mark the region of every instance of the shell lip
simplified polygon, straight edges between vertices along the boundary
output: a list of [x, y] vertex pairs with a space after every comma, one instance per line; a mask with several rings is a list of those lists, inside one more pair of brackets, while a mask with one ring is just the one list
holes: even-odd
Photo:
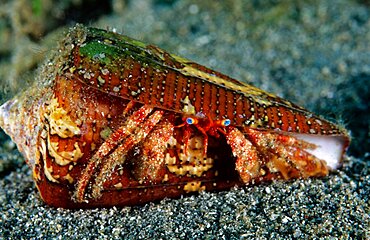
[[343, 156], [349, 145], [350, 140], [348, 136], [344, 135], [319, 135], [296, 133], [291, 133], [289, 134], [299, 139], [315, 145], [316, 145], [316, 149], [307, 149], [306, 151], [318, 158], [325, 161], [328, 167], [332, 170], [338, 169], [342, 164]]

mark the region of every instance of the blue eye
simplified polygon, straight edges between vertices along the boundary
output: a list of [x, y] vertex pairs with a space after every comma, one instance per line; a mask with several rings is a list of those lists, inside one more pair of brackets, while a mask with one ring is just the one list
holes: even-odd
[[189, 117], [186, 119], [186, 123], [190, 125], [194, 124], [195, 120], [193, 118]]
[[222, 125], [225, 126], [229, 126], [231, 124], [231, 120], [229, 119], [225, 119], [224, 121], [223, 119]]

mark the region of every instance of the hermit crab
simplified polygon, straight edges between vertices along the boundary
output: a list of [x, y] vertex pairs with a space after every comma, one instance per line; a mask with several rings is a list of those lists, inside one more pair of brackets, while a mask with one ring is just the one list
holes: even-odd
[[254, 184], [275, 179], [291, 179], [326, 176], [329, 171], [339, 167], [344, 153], [349, 144], [349, 137], [346, 130], [288, 101], [193, 62], [168, 53], [161, 49], [113, 32], [78, 25], [71, 29], [54, 53], [41, 70], [35, 85], [6, 103], [0, 108], [0, 125], [11, 137], [33, 170], [33, 177], [43, 200], [51, 206], [67, 208], [85, 208], [133, 205], [205, 190], [209, 191], [227, 189], [236, 185]]

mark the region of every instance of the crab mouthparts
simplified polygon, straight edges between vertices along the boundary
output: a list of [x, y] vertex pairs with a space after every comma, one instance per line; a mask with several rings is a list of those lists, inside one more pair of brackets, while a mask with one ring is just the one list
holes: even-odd
[[310, 153], [321, 160], [326, 160], [327, 166], [333, 170], [341, 167], [343, 154], [346, 150], [348, 146], [348, 140], [346, 137], [339, 135], [318, 135], [304, 134], [292, 133], [291, 135], [299, 139], [318, 146], [314, 149], [307, 149], [306, 151]]

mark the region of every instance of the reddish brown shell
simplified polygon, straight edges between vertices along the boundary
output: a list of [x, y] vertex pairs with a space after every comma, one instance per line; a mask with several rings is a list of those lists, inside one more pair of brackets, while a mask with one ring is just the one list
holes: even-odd
[[[238, 81], [227, 76], [185, 59], [170, 54], [156, 47], [142, 43], [124, 36], [98, 29], [88, 29], [84, 43], [75, 47], [72, 66], [68, 66], [78, 71], [73, 75], [75, 79], [83, 81], [87, 84], [109, 94], [138, 102], [181, 113], [187, 113], [201, 117], [209, 117], [213, 119], [230, 119], [232, 124], [239, 127], [244, 126], [254, 128], [279, 130], [298, 133], [319, 134], [345, 134], [345, 130], [288, 101], [249, 85]], [[186, 104], [194, 105], [194, 111], [184, 110]], [[100, 53], [104, 48], [104, 54]]]
[[[35, 86], [4, 104], [0, 110], [0, 125], [12, 138], [32, 168], [35, 181], [41, 196], [46, 203], [56, 207], [77, 208], [133, 205], [203, 190], [220, 190], [243, 184], [282, 178], [286, 179], [326, 175], [329, 171], [324, 161], [317, 158], [308, 151], [316, 148], [315, 144], [307, 143], [286, 133], [320, 136], [325, 135], [336, 140], [335, 144], [339, 143], [337, 158], [341, 158], [349, 142], [349, 138], [345, 130], [285, 100], [192, 62], [170, 54], [160, 49], [112, 32], [91, 28], [75, 26], [60, 44], [60, 48], [45, 65]], [[199, 119], [202, 124], [182, 127], [184, 116]], [[213, 128], [212, 121], [231, 119], [231, 127], [218, 126]], [[207, 137], [208, 146], [204, 143]]]

